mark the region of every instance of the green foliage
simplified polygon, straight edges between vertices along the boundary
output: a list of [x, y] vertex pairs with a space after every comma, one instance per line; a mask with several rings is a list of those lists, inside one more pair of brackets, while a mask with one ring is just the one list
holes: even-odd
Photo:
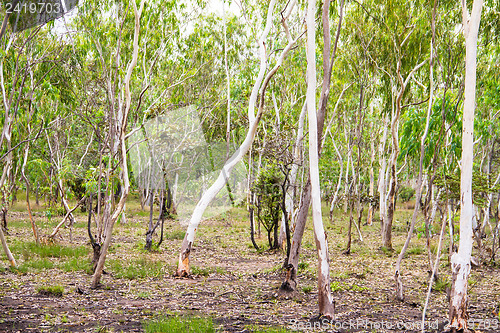
[[[418, 240], [419, 239], [425, 236], [425, 231], [426, 229], [425, 222], [422, 222], [418, 227], [417, 225], [415, 229], [417, 236]], [[433, 229], [433, 225], [429, 225], [429, 231], [431, 234], [436, 232]]]
[[205, 277], [210, 275], [210, 274], [214, 272], [214, 269], [210, 267], [204, 267], [192, 266], [191, 269], [191, 273], [194, 275], [205, 276]]
[[383, 253], [388, 257], [392, 257], [394, 253], [394, 250], [392, 249], [390, 249], [386, 247], [383, 246], [380, 248]]
[[434, 284], [432, 289], [435, 291], [440, 292], [445, 292], [446, 290], [446, 289], [450, 288], [451, 284], [449, 281], [446, 281], [442, 279], [438, 279]]
[[66, 260], [64, 260], [60, 265], [59, 263], [59, 268], [66, 272], [83, 271], [89, 274], [92, 274], [92, 266], [90, 261], [88, 260], [83, 260], [80, 258], [70, 258]]
[[334, 292], [340, 291], [344, 290], [344, 285], [341, 283], [337, 281], [332, 281], [330, 284], [331, 291]]
[[408, 249], [406, 253], [409, 255], [419, 255], [423, 253], [424, 253], [424, 248], [420, 246], [415, 246], [413, 247]]
[[175, 240], [183, 240], [185, 236], [185, 231], [178, 229], [170, 232], [166, 232], [165, 231], [164, 236], [166, 239]]
[[353, 284], [350, 288], [350, 290], [357, 292], [366, 291], [370, 289], [368, 287], [360, 286], [356, 285], [358, 284]]
[[254, 203], [254, 211], [259, 221], [261, 222], [268, 233], [269, 246], [272, 248], [270, 234], [276, 227], [277, 229], [281, 216], [281, 209], [280, 205], [282, 201], [282, 194], [283, 196], [281, 185], [283, 179], [281, 172], [276, 164], [270, 164], [262, 169], [252, 187], [252, 191], [256, 194], [256, 200]]
[[37, 271], [45, 269], [51, 269], [55, 267], [54, 263], [47, 258], [42, 258], [40, 259], [32, 259], [25, 262], [21, 265], [19, 269], [21, 272], [25, 272], [29, 271], [29, 267]]
[[348, 285], [346, 282], [345, 284], [337, 281], [332, 281], [330, 285], [331, 289], [332, 292], [343, 291], [349, 291], [359, 292], [369, 290], [369, 287], [359, 286], [356, 284]]
[[41, 295], [52, 296], [60, 297], [63, 295], [64, 291], [64, 287], [60, 285], [54, 285], [50, 286], [41, 286], [37, 287], [37, 292], [41, 294]]
[[277, 327], [273, 327], [269, 328], [255, 328], [255, 330], [252, 330], [252, 332], [257, 333], [282, 333], [295, 332], [285, 328]]
[[402, 202], [407, 202], [412, 199], [415, 193], [415, 191], [412, 187], [408, 187], [404, 186], [399, 190], [399, 198], [400, 198]]
[[301, 271], [306, 270], [309, 266], [310, 265], [306, 262], [300, 262], [298, 265], [298, 270]]
[[63, 257], [72, 258], [80, 258], [89, 254], [89, 248], [84, 246], [65, 246], [58, 244], [43, 245], [32, 242], [18, 242], [13, 244], [11, 248], [13, 252], [21, 252], [25, 260], [38, 256], [42, 258], [59, 258]]
[[193, 333], [214, 333], [215, 331], [214, 325], [211, 318], [193, 317], [174, 316], [172, 317], [168, 317], [160, 318], [156, 320], [152, 321], [148, 321], [143, 323], [143, 328], [146, 333], [184, 333], [188, 332]]
[[16, 273], [25, 274], [32, 271], [37, 272], [41, 270], [58, 268], [64, 271], [81, 271], [90, 272], [90, 262], [86, 259], [91, 249], [85, 246], [78, 246], [74, 247], [57, 244], [43, 245], [32, 242], [14, 242], [11, 247], [12, 253], [20, 253], [24, 261], [16, 268], [11, 269]]
[[[423, 165], [424, 169], [431, 167], [431, 163], [436, 154], [445, 154], [449, 157], [453, 157], [457, 159], [461, 158], [461, 110], [458, 106], [456, 97], [449, 93], [447, 93], [444, 106], [442, 98], [437, 99], [433, 106], [429, 123], [429, 129], [425, 144]], [[399, 141], [401, 150], [398, 159], [400, 162], [404, 160], [406, 155], [418, 164], [420, 156], [420, 139], [425, 129], [426, 110], [423, 108], [418, 108], [410, 107], [402, 117], [403, 123]], [[444, 145], [442, 127], [443, 123], [443, 114], [446, 122], [450, 124], [449, 137], [450, 144], [448, 148], [437, 150]]]
[[[487, 196], [491, 193], [498, 193], [500, 190], [500, 184], [494, 185], [492, 180], [488, 178], [488, 175], [479, 171], [475, 170], [473, 172], [472, 186], [473, 202], [477, 207], [484, 207], [487, 203]], [[435, 185], [445, 190], [443, 199], [451, 199], [460, 200], [460, 170], [457, 169], [455, 172], [447, 172], [443, 169], [438, 172], [434, 181]]]

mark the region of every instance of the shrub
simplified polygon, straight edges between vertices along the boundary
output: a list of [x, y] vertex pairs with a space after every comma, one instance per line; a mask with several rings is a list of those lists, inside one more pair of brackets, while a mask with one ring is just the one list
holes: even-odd
[[399, 191], [399, 198], [400, 198], [402, 202], [407, 202], [412, 199], [415, 194], [415, 190], [411, 187], [408, 187], [404, 186]]
[[[256, 217], [262, 224], [266, 230], [268, 235], [268, 240], [270, 248], [273, 249], [277, 247], [277, 232], [279, 223], [281, 216], [281, 208], [282, 194], [283, 196], [281, 185], [283, 177], [278, 167], [274, 164], [271, 164], [262, 169], [252, 187], [252, 192], [256, 194], [256, 200], [253, 205]], [[271, 235], [274, 231], [274, 245], [273, 243]]]

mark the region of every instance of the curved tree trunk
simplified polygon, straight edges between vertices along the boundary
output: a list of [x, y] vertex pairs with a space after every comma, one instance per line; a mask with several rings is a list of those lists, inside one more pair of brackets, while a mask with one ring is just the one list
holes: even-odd
[[[195, 234], [204, 212], [212, 200], [225, 185], [228, 180], [232, 170], [236, 164], [240, 161], [249, 150], [253, 142], [258, 125], [264, 110], [264, 98], [267, 86], [271, 78], [281, 66], [285, 57], [295, 44], [297, 40], [289, 40], [288, 44], [282, 52], [274, 68], [264, 77], [267, 66], [267, 59], [265, 41], [268, 35], [272, 25], [273, 14], [276, 0], [271, 0], [268, 10], [266, 25], [259, 41], [260, 48], [259, 49], [261, 61], [259, 73], [251, 93], [248, 110], [249, 126], [246, 136], [243, 142], [233, 155], [227, 160], [214, 184], [204, 192], [193, 212], [181, 248], [176, 275], [182, 277], [188, 276], [190, 271], [189, 260], [189, 256], [194, 240]], [[258, 95], [261, 96], [257, 114], [256, 116], [254, 111]]]

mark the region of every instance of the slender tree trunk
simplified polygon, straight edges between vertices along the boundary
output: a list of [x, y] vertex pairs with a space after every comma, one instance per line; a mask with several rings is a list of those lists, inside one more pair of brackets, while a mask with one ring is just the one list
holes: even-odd
[[[300, 247], [303, 234], [311, 201], [311, 178], [309, 173], [305, 184], [302, 190], [300, 205], [296, 221], [294, 232], [291, 243], [291, 248], [288, 263], [287, 271], [285, 279], [280, 288], [280, 292], [294, 292], [297, 287], [297, 275]], [[317, 129], [318, 137], [322, 137], [326, 111], [326, 107], [330, 83], [330, 77], [332, 65], [335, 55], [341, 28], [344, 4], [343, 0], [340, 5], [340, 15], [337, 29], [337, 33], [333, 51], [330, 60], [329, 70], [324, 70], [324, 75], [323, 80], [322, 91], [319, 102], [317, 122]], [[323, 22], [324, 40], [326, 45], [330, 45], [329, 24], [325, 18], [328, 14], [329, 1], [325, 1], [323, 5]], [[328, 47], [328, 53], [323, 49], [323, 64], [325, 67], [325, 54], [329, 55], [330, 51]], [[321, 147], [318, 147], [318, 155], [321, 155]], [[309, 122], [313, 121], [309, 117]]]
[[4, 251], [12, 267], [17, 267], [16, 261], [15, 260], [7, 244], [3, 230], [0, 227], [0, 240]]
[[[374, 177], [374, 167], [376, 150], [375, 149], [375, 144], [374, 135], [371, 136], [370, 145], [370, 152], [371, 150], [370, 158], [369, 181], [370, 181], [369, 186], [369, 192], [370, 200], [374, 195], [374, 184], [375, 186]], [[374, 206], [371, 201], [370, 202], [368, 208], [368, 213], [367, 220], [366, 224], [371, 226], [373, 222]], [[370, 128], [373, 133], [373, 126], [371, 123]], [[373, 115], [373, 106], [371, 106], [372, 111], [371, 112]]]
[[111, 242], [113, 225], [121, 214], [122, 214], [129, 191], [130, 186], [128, 174], [127, 151], [125, 139], [128, 115], [130, 110], [131, 102], [130, 82], [133, 71], [137, 63], [139, 48], [139, 44], [140, 18], [146, 0], [141, 0], [139, 10], [134, 0], [132, 4], [135, 20], [132, 58], [127, 68], [124, 80], [124, 88], [125, 104], [122, 110], [122, 105], [119, 106], [116, 116], [116, 123], [110, 125], [115, 126], [116, 150], [120, 149], [121, 155], [122, 168], [121, 175], [121, 179], [123, 187], [120, 199], [106, 224], [105, 234], [105, 238], [101, 248], [98, 262], [91, 280], [91, 288], [97, 288], [100, 282], [108, 249]]
[[254, 200], [254, 195], [252, 192], [250, 195], [251, 197], [249, 205], [250, 230], [251, 240], [254, 247], [257, 251], [259, 251], [259, 247], [256, 242], [255, 239], [255, 231], [254, 224], [255, 226], [254, 219], [254, 206], [253, 208]]
[[423, 180], [423, 162], [425, 151], [425, 142], [428, 134], [434, 94], [434, 83], [433, 76], [435, 32], [435, 21], [437, 1], [434, 1], [433, 11], [431, 23], [431, 27], [432, 33], [430, 49], [430, 76], [429, 101], [427, 109], [426, 124], [423, 135], [422, 134], [420, 146], [419, 173], [417, 179], [416, 198], [415, 205], [407, 237], [396, 262], [395, 276], [396, 286], [396, 296], [398, 300], [403, 301], [404, 299], [404, 293], [400, 270], [400, 266], [411, 240], [420, 208]]
[[379, 163], [380, 165], [378, 181], [379, 203], [379, 211], [381, 226], [381, 235], [384, 231], [384, 224], [387, 218], [386, 195], [387, 187], [386, 180], [387, 182], [386, 171], [387, 165], [385, 153], [385, 144], [386, 146], [388, 128], [387, 125], [387, 117], [384, 117], [383, 126], [384, 127], [382, 139], [379, 145]]
[[[149, 217], [148, 230], [146, 233], [146, 239], [145, 246], [144, 248], [150, 252], [153, 240], [153, 215], [154, 199], [154, 195], [153, 190], [150, 190], [149, 197], [150, 195], [150, 203], [149, 201], [150, 207], [150, 212]], [[160, 213], [161, 215], [161, 210]]]
[[[311, 184], [311, 192], [312, 210], [314, 231], [318, 256], [318, 294], [319, 310], [320, 314], [330, 319], [334, 318], [334, 310], [330, 287], [329, 269], [328, 246], [322, 220], [320, 183], [318, 162], [319, 158], [319, 151], [318, 138], [323, 133], [318, 133], [318, 123], [316, 111], [316, 91], [315, 38], [315, 24], [316, 0], [309, 0], [308, 2], [306, 22], [307, 26], [307, 44], [306, 48], [307, 68], [307, 92], [306, 97], [309, 123], [309, 165]], [[323, 27], [328, 26], [328, 19], [329, 1], [325, 1], [323, 9]], [[330, 53], [328, 49], [327, 57], [324, 60], [328, 67], [328, 62]], [[324, 107], [326, 108], [327, 95], [324, 101]]]
[[336, 190], [332, 198], [330, 205], [330, 222], [333, 222], [333, 216], [334, 208], [337, 202], [338, 198], [338, 194], [340, 190], [342, 182], [343, 170], [343, 161], [342, 156], [339, 151], [336, 144], [332, 134], [330, 133], [335, 150], [339, 159], [340, 171]]
[[471, 257], [473, 241], [472, 221], [473, 217], [472, 188], [474, 115], [475, 109], [476, 69], [477, 45], [478, 33], [483, 1], [479, 0], [474, 0], [471, 15], [469, 19], [466, 1], [462, 0], [462, 8], [463, 30], [465, 38], [466, 50], [465, 82], [462, 141], [461, 186], [460, 204], [461, 208], [460, 221], [460, 236], [458, 252], [452, 255], [452, 283], [450, 293], [449, 321], [451, 330], [455, 331], [467, 329], [467, 291], [468, 279], [471, 267]]
[[28, 144], [25, 150], [25, 151], [22, 168], [21, 169], [21, 174], [23, 179], [24, 179], [26, 187], [26, 198], [27, 208], [33, 233], [36, 243], [39, 244], [39, 236], [38, 234], [36, 225], [33, 219], [30, 202], [29, 198], [30, 186], [28, 178], [27, 178], [25, 173], [25, 169], [27, 162], [29, 151], [29, 144]]
[[421, 323], [422, 333], [425, 333], [425, 316], [429, 301], [433, 284], [435, 280], [437, 280], [439, 264], [443, 240], [445, 232], [446, 220], [445, 216], [441, 216], [441, 222], [442, 224], [440, 234], [436, 256], [436, 258], [432, 269], [432, 273], [429, 280], [429, 285], [427, 295], [422, 314], [422, 319]]

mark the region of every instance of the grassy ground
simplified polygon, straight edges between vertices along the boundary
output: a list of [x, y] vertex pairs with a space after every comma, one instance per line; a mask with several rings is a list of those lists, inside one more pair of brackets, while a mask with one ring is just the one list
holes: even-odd
[[[344, 255], [348, 217], [342, 210], [336, 211], [333, 223], [328, 222], [326, 208], [324, 219], [329, 244], [331, 285], [336, 308], [336, 323], [329, 327], [310, 320], [317, 315], [316, 256], [312, 228], [309, 220], [303, 242], [299, 272], [300, 293], [291, 299], [277, 298], [277, 289], [283, 279], [282, 270], [283, 252], [255, 251], [250, 241], [247, 213], [243, 208], [237, 208], [202, 223], [198, 231], [191, 258], [193, 279], [177, 279], [173, 276], [185, 227], [174, 221], [168, 221], [165, 226], [166, 238], [161, 246], [151, 253], [143, 250], [149, 212], [142, 212], [137, 201], [132, 200], [127, 203], [127, 223], [115, 225], [113, 243], [108, 254], [101, 289], [89, 290], [91, 249], [86, 231], [85, 215], [77, 213], [77, 224], [72, 228], [61, 229], [54, 244], [35, 245], [24, 202], [18, 201], [9, 212], [9, 235], [7, 239], [20, 268], [11, 271], [3, 254], [0, 269], [0, 331], [95, 332], [166, 332], [187, 331], [185, 327], [203, 327], [203, 332], [282, 332], [318, 328], [342, 332], [417, 332], [411, 324], [419, 322], [428, 284], [428, 258], [422, 228], [418, 228], [402, 267], [402, 275], [406, 297], [405, 302], [395, 302], [393, 276], [396, 257], [403, 244], [411, 211], [400, 208], [395, 217], [393, 240], [394, 252], [380, 248], [380, 222], [361, 226], [362, 242], [354, 229], [351, 255]], [[481, 332], [498, 332], [500, 328], [498, 313], [500, 305], [500, 277], [498, 267], [480, 266], [472, 271], [469, 289], [471, 318]], [[447, 318], [446, 288], [449, 283], [448, 255], [445, 249], [440, 266], [440, 280], [434, 286], [427, 317], [431, 321], [427, 331], [440, 331]], [[42, 206], [34, 208], [35, 221], [42, 234], [50, 234], [62, 217]], [[262, 248], [267, 248], [267, 238], [264, 233], [256, 240]], [[432, 248], [436, 249], [438, 236], [432, 238]], [[436, 234], [440, 226], [435, 225]]]

